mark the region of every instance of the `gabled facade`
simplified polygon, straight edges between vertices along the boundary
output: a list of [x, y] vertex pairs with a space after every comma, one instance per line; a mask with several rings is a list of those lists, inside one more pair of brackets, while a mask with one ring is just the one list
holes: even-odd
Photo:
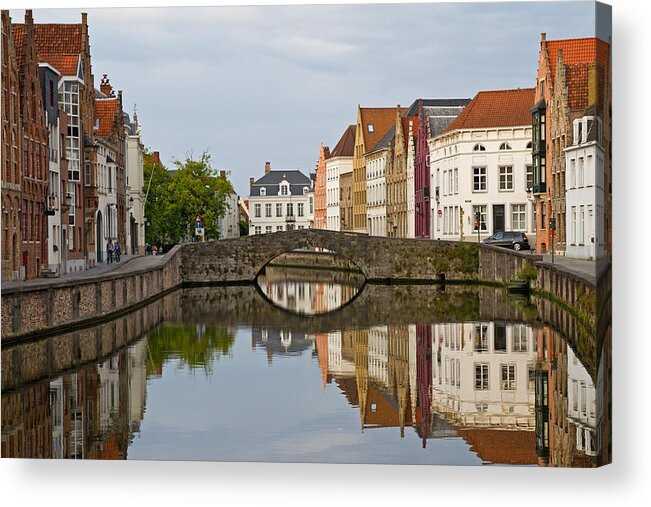
[[416, 142], [418, 130], [418, 115], [409, 121], [406, 143], [407, 143], [406, 152], [406, 218], [407, 222], [406, 227], [406, 237], [411, 238], [415, 238], [415, 180]]
[[[444, 133], [430, 140], [431, 184], [433, 197], [431, 203], [432, 228], [430, 237], [437, 239], [476, 241], [498, 232], [509, 231], [520, 231], [529, 235], [533, 233], [533, 207], [528, 198], [527, 189], [530, 185], [532, 128], [529, 124], [530, 108], [534, 94], [534, 89], [480, 91], [458, 117], [452, 121]], [[478, 230], [475, 217], [478, 212], [480, 217]]]
[[386, 205], [387, 215], [387, 236], [394, 237], [408, 237], [407, 222], [407, 168], [409, 129], [416, 117], [407, 117], [396, 111], [395, 138], [393, 153], [393, 162], [388, 167], [386, 179], [387, 183], [387, 201]]
[[145, 255], [145, 220], [144, 209], [145, 201], [144, 186], [144, 147], [141, 136], [141, 129], [137, 115], [134, 110], [133, 122], [128, 114], [124, 113], [125, 145], [125, 152], [126, 198], [127, 212], [125, 231], [126, 236], [125, 253], [129, 255]]
[[352, 180], [352, 168], [356, 126], [350, 125], [343, 134], [328, 158], [326, 160], [326, 229], [338, 231], [343, 229], [346, 213], [352, 218], [352, 201], [350, 206], [346, 207], [344, 205], [346, 192], [351, 195], [352, 190], [350, 184], [344, 188], [341, 184], [342, 179], [348, 176], [348, 180]]
[[3, 123], [2, 128], [2, 154], [1, 160], [2, 168], [1, 187], [2, 209], [2, 280], [14, 280], [25, 276], [21, 268], [22, 264], [21, 197], [22, 173], [22, 127], [18, 67], [11, 21], [8, 11], [2, 10], [2, 43], [1, 102]]
[[414, 195], [415, 237], [424, 238], [430, 238], [430, 202], [431, 198], [430, 179], [430, 168], [428, 140], [443, 132], [456, 116], [460, 114], [463, 109], [470, 101], [469, 99], [417, 99], [409, 109], [407, 116], [413, 116], [418, 115], [418, 129], [415, 144], [414, 179]]
[[[393, 124], [386, 133], [375, 146], [365, 154], [365, 158], [367, 189], [367, 231], [369, 235], [378, 236], [387, 236], [387, 174], [392, 172], [394, 146], [395, 138], [395, 128]], [[398, 115], [400, 111], [398, 106]]]
[[356, 232], [367, 232], [367, 200], [366, 163], [365, 154], [374, 147], [394, 123], [395, 110], [391, 108], [362, 108], [358, 106], [355, 143], [353, 159], [353, 221], [352, 230]]
[[326, 175], [326, 160], [330, 154], [329, 148], [321, 143], [319, 153], [319, 157], [316, 168], [316, 182], [314, 188], [314, 228], [319, 229], [326, 229], [327, 204], [326, 187], [327, 176]]
[[38, 277], [42, 268], [48, 265], [46, 202], [48, 186], [48, 136], [39, 75], [37, 53], [35, 47], [35, 33], [32, 12], [28, 10], [25, 15], [25, 25], [14, 25], [14, 32], [20, 89], [20, 112], [22, 120], [22, 134], [21, 138], [23, 162], [21, 188], [22, 200], [21, 206], [22, 232], [22, 257], [21, 264], [26, 280]]
[[[610, 158], [610, 48], [608, 43], [596, 38], [570, 39], [547, 41], [544, 32], [541, 39], [534, 105], [532, 110], [534, 187], [533, 191], [536, 207], [537, 233], [537, 250], [541, 252], [550, 251], [554, 239], [554, 249], [564, 254], [567, 248], [566, 167], [565, 147], [571, 142], [573, 121], [582, 116], [589, 106], [595, 105], [604, 126], [604, 180], [606, 191], [604, 207], [604, 229], [606, 252], [610, 247]], [[555, 235], [550, 228], [552, 218], [555, 222]]]

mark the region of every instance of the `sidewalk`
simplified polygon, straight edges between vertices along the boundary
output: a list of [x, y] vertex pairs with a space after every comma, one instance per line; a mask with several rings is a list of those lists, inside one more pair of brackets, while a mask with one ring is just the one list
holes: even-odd
[[543, 263], [560, 267], [562, 270], [581, 276], [595, 285], [598, 277], [597, 275], [609, 264], [609, 259], [607, 258], [597, 261], [569, 258], [562, 256], [555, 255], [553, 265], [551, 254], [542, 254], [543, 259]]
[[116, 262], [110, 263], [100, 263], [94, 267], [87, 270], [65, 274], [55, 278], [40, 278], [24, 281], [14, 281], [2, 282], [1, 287], [2, 290], [27, 287], [45, 287], [65, 282], [85, 279], [111, 272], [121, 273], [138, 270], [148, 266], [157, 264], [165, 259], [165, 255], [159, 256], [142, 256], [122, 255], [120, 264]]

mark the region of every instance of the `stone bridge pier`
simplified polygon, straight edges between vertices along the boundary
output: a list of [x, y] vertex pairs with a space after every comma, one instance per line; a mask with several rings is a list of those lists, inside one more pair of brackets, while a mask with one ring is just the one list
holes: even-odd
[[335, 252], [346, 258], [359, 268], [368, 281], [374, 282], [397, 280], [437, 280], [443, 277], [448, 280], [477, 280], [479, 276], [479, 252], [476, 244], [422, 239], [385, 238], [362, 234], [313, 229], [305, 229], [199, 243], [186, 244], [182, 250], [182, 276], [185, 284], [251, 282], [268, 263], [281, 254], [303, 248], [320, 248]]

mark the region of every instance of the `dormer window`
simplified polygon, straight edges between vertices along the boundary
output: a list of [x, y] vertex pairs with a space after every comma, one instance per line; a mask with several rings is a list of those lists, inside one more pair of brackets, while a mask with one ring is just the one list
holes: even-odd
[[278, 195], [285, 196], [289, 195], [289, 184], [286, 182], [282, 182], [280, 185], [280, 194]]
[[511, 147], [509, 143], [505, 142], [504, 142], [500, 145], [499, 150], [511, 150]]
[[265, 187], [261, 187], [260, 190], [260, 196], [266, 196], [266, 189]]
[[303, 195], [307, 195], [309, 191], [309, 188], [307, 187], [303, 187]]
[[374, 131], [374, 125], [372, 124], [368, 124], [368, 131], [369, 133], [373, 133]]
[[481, 144], [477, 144], [473, 147], [473, 151], [486, 151], [486, 148]]

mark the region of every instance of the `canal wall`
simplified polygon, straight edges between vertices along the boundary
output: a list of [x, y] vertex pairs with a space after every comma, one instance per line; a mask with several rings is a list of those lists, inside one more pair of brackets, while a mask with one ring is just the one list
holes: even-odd
[[153, 265], [149, 264], [141, 269], [120, 269], [109, 273], [66, 280], [51, 280], [3, 289], [1, 307], [2, 344], [18, 339], [25, 339], [46, 333], [55, 333], [68, 330], [72, 327], [85, 327], [105, 320], [109, 320], [146, 304], [180, 286], [182, 282], [180, 265], [182, 245], [178, 245]]

